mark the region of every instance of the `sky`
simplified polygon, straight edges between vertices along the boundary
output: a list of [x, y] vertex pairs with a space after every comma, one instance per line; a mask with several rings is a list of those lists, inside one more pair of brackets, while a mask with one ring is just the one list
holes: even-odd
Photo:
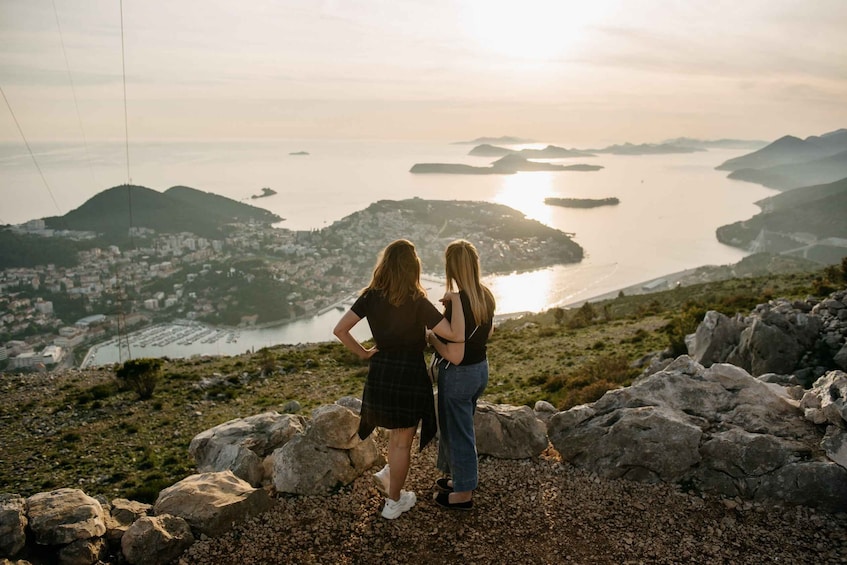
[[7, 102], [0, 103], [0, 142], [22, 142], [14, 117], [29, 142], [123, 140], [127, 134], [136, 141], [263, 139], [394, 139], [455, 141], [502, 135], [567, 142], [568, 146], [589, 147], [622, 142], [656, 142], [677, 136], [773, 140], [785, 134], [807, 137], [847, 126], [847, 3], [843, 0], [519, 0], [249, 0], [0, 0], [0, 83]]

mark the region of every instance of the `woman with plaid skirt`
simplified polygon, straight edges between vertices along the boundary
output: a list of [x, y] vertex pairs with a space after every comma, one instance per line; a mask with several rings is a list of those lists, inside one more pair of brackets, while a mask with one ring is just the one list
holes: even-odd
[[[420, 449], [424, 448], [436, 433], [434, 399], [424, 360], [427, 328], [450, 341], [463, 341], [465, 333], [463, 309], [458, 293], [448, 292], [444, 298], [453, 308], [455, 322], [451, 324], [428, 299], [420, 281], [421, 265], [414, 244], [402, 238], [391, 243], [380, 254], [370, 283], [362, 292], [351, 308], [338, 322], [333, 333], [348, 349], [361, 358], [369, 360], [369, 369], [363, 394], [359, 435], [363, 440], [378, 426], [390, 429], [388, 453], [389, 481], [388, 493], [382, 513], [383, 518], [394, 519], [415, 505], [415, 492], [402, 490], [409, 468], [411, 446], [419, 421], [421, 425]], [[366, 317], [375, 343], [374, 348], [366, 349], [350, 333], [351, 329]]]

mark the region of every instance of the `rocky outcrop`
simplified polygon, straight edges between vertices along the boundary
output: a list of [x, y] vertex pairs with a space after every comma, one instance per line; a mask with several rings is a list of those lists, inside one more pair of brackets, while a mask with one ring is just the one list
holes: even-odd
[[[739, 367], [717, 363], [707, 369], [686, 356], [677, 359], [665, 369], [639, 381], [629, 387], [608, 392], [598, 402], [559, 413], [551, 419], [548, 428], [550, 440], [563, 458], [575, 465], [609, 478], [623, 478], [651, 482], [682, 482], [702, 491], [753, 499], [773, 499], [836, 511], [847, 507], [847, 470], [828, 458], [821, 446], [822, 434], [781, 386], [762, 382]], [[813, 410], [824, 411], [823, 400], [816, 409], [813, 399], [803, 400]], [[827, 414], [839, 411], [830, 407]]]
[[826, 425], [826, 431], [820, 445], [830, 459], [842, 467], [847, 468], [847, 419], [847, 374], [841, 371], [831, 371], [816, 381], [811, 389], [805, 393], [800, 403], [800, 407], [804, 412], [805, 417], [814, 424]]
[[478, 453], [504, 459], [519, 459], [537, 457], [549, 446], [545, 425], [528, 406], [513, 406], [480, 401], [477, 405], [474, 421], [475, 433]]
[[204, 431], [193, 438], [189, 446], [189, 452], [195, 460], [200, 473], [224, 471], [229, 470], [255, 487], [261, 486], [264, 478], [263, 460], [275, 450], [283, 446], [294, 436], [303, 432], [306, 420], [301, 416], [268, 412], [250, 417], [232, 420]]
[[122, 552], [128, 563], [135, 565], [155, 565], [172, 561], [193, 544], [195, 539], [187, 521], [182, 518], [169, 515], [163, 515], [154, 517], [144, 516], [134, 522], [124, 535], [121, 541]]
[[115, 545], [119, 545], [124, 534], [133, 523], [139, 519], [148, 515], [153, 510], [151, 505], [135, 501], [131, 501], [126, 499], [116, 499], [112, 501], [110, 510], [106, 517], [106, 540]]
[[7, 494], [0, 494], [0, 556], [14, 556], [24, 547], [26, 540], [25, 529], [27, 525], [26, 508], [26, 500], [17, 495]]
[[838, 368], [847, 369], [847, 290], [842, 290], [819, 302], [815, 300], [795, 301], [779, 299], [757, 306], [749, 316], [736, 315], [733, 319], [714, 311], [708, 312], [694, 334], [687, 342], [689, 355], [695, 360], [707, 367], [715, 363], [727, 362], [743, 368], [755, 376], [771, 373], [782, 375], [794, 375], [797, 382], [807, 387], [828, 370]]
[[168, 514], [183, 518], [198, 535], [217, 536], [229, 530], [233, 525], [263, 512], [271, 507], [271, 500], [266, 490], [252, 488], [248, 483], [237, 477], [230, 471], [192, 475], [161, 491], [154, 505], [154, 511], [157, 516]]
[[78, 489], [63, 488], [49, 492], [35, 494], [27, 499], [29, 527], [33, 534], [36, 543], [43, 545], [64, 545], [77, 541], [102, 536], [106, 531], [103, 508], [99, 502]]
[[297, 436], [270, 455], [264, 467], [272, 473], [273, 484], [277, 491], [298, 494], [326, 494], [336, 488], [350, 483], [367, 469], [383, 461], [372, 436], [360, 441], [357, 432], [360, 418], [349, 409], [339, 404], [321, 406], [313, 412], [311, 423], [304, 433]]

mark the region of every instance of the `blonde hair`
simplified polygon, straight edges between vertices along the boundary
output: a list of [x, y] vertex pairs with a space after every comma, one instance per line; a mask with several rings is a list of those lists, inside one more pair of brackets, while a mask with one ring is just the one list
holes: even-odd
[[473, 244], [465, 240], [455, 240], [448, 245], [445, 252], [445, 269], [447, 289], [453, 292], [455, 283], [459, 289], [465, 292], [469, 300], [474, 322], [478, 325], [492, 320], [496, 304], [494, 297], [490, 290], [480, 282], [480, 264], [478, 251]]
[[395, 306], [400, 306], [408, 300], [426, 296], [426, 292], [420, 283], [421, 263], [413, 243], [404, 239], [400, 239], [391, 243], [382, 250], [378, 257], [373, 273], [371, 282], [362, 292], [372, 290], [382, 292], [391, 304]]

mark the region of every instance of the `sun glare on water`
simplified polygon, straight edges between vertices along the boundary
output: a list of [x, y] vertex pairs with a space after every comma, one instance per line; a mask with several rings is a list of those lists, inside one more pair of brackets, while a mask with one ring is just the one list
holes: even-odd
[[598, 22], [609, 9], [610, 3], [566, 0], [523, 0], [519, 2], [503, 0], [470, 0], [464, 4], [464, 22], [468, 33], [480, 48], [493, 54], [540, 62], [551, 60], [568, 54], [581, 39], [589, 27]]
[[500, 188], [494, 198], [495, 202], [505, 205], [520, 211], [528, 217], [550, 225], [552, 212], [549, 205], [544, 203], [544, 199], [553, 194], [553, 181], [551, 172], [535, 171], [537, 172], [521, 172], [511, 175], [503, 176]]

